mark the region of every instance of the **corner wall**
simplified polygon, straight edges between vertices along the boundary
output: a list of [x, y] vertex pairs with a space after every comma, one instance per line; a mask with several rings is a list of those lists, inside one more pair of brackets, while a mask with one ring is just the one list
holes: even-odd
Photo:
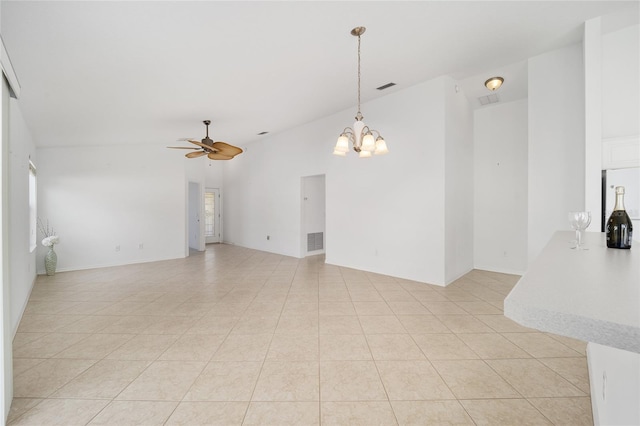
[[458, 87], [453, 79], [447, 77], [444, 82], [444, 93], [446, 109], [445, 120], [445, 232], [444, 240], [445, 248], [445, 284], [451, 283], [474, 268], [474, 247], [473, 243], [474, 227], [473, 217], [474, 207], [474, 164], [473, 121], [471, 108], [468, 99]]
[[[35, 157], [35, 147], [29, 131], [24, 120], [17, 100], [9, 99], [9, 140], [10, 156], [9, 160], [10, 174], [10, 229], [9, 242], [10, 248], [11, 304], [11, 328], [14, 335], [29, 298], [36, 276], [36, 249], [32, 252], [30, 248], [29, 186], [29, 160], [33, 161], [37, 168], [39, 163]], [[38, 234], [36, 240], [39, 245], [42, 237]]]
[[473, 239], [475, 268], [506, 273], [523, 274], [527, 267], [527, 176], [528, 172], [527, 161], [528, 140], [527, 135], [527, 99], [517, 101], [497, 104], [477, 109], [474, 113], [474, 235]]
[[[353, 155], [333, 160], [327, 174], [327, 262], [344, 266], [440, 285], [446, 285], [445, 268], [445, 162], [446, 118], [445, 87], [450, 78], [440, 77], [392, 94], [363, 106], [365, 121], [383, 133], [390, 151], [386, 156], [360, 159]], [[352, 123], [353, 110], [343, 113], [341, 121], [343, 127]], [[335, 127], [330, 142], [330, 150], [334, 144], [339, 127]]]
[[326, 263], [441, 285], [445, 285], [445, 106], [444, 89], [447, 78], [441, 77], [391, 94], [362, 105], [365, 123], [380, 131], [386, 140], [390, 151], [388, 155], [359, 160], [353, 151], [343, 158], [331, 155], [337, 137], [343, 128], [353, 124], [354, 108], [349, 109], [248, 145], [245, 153], [225, 165], [224, 184], [225, 242], [296, 257], [302, 257], [300, 245], [300, 177], [324, 174], [326, 178]]
[[[119, 145], [51, 148], [37, 149], [38, 163], [38, 214], [44, 220], [48, 220], [60, 237], [60, 243], [55, 246], [59, 271], [84, 269], [185, 257], [186, 202], [185, 161], [179, 154], [162, 146], [140, 145]], [[47, 250], [39, 246], [37, 262], [39, 273], [43, 273], [43, 256]]]
[[528, 194], [528, 256], [529, 262], [536, 258], [556, 230], [570, 230], [567, 215], [569, 211], [580, 211], [584, 209], [585, 199], [585, 120], [584, 73], [582, 43], [530, 58], [528, 62], [528, 127], [529, 142], [528, 151], [528, 167], [529, 171]]

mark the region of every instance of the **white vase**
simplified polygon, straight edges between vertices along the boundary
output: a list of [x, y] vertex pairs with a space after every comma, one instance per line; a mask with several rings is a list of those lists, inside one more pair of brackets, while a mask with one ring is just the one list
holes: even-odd
[[51, 245], [48, 252], [46, 254], [44, 259], [45, 263], [45, 268], [47, 276], [51, 276], [55, 275], [57, 264], [57, 255], [54, 249], [54, 245]]

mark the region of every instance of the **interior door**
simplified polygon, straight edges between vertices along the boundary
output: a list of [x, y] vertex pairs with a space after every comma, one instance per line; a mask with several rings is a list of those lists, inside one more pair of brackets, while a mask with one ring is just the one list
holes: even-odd
[[202, 196], [200, 184], [195, 182], [189, 182], [188, 187], [188, 245], [191, 250], [204, 251], [204, 242], [201, 237], [202, 235], [203, 227], [201, 222]]
[[205, 208], [205, 240], [207, 244], [212, 243], [219, 243], [221, 240], [221, 234], [220, 223], [221, 219], [220, 196], [219, 189], [215, 188], [207, 188], [205, 191], [205, 198], [204, 202]]

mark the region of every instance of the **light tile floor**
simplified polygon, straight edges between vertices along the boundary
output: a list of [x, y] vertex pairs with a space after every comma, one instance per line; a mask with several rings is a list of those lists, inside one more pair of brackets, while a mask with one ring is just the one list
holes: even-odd
[[322, 256], [298, 259], [227, 245], [212, 245], [203, 253], [195, 253], [185, 259], [39, 276], [14, 341], [14, 398], [9, 421], [10, 425], [311, 425], [542, 424], [592, 424], [584, 342], [527, 329], [502, 316], [503, 300], [519, 277], [475, 270], [445, 288], [325, 264]]

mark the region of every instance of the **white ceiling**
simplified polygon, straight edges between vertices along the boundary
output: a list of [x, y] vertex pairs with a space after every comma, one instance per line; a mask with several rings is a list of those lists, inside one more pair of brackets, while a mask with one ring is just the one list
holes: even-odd
[[[1, 33], [22, 88], [21, 108], [38, 147], [96, 144], [146, 144], [173, 145], [178, 138], [204, 136], [203, 119], [212, 119], [211, 137], [242, 146], [260, 139], [259, 131], [275, 133], [342, 110], [356, 108], [356, 39], [348, 33], [355, 25], [368, 27], [362, 39], [362, 102], [447, 74], [459, 80], [462, 88], [471, 99], [488, 93], [481, 83], [497, 72], [507, 79], [500, 91], [503, 100], [526, 97], [526, 58], [581, 40], [584, 20], [603, 15], [638, 18], [638, 1], [446, 1], [313, 2], [179, 1], [149, 2], [43, 1], [3, 1], [0, 7]], [[381, 93], [374, 88], [392, 81], [398, 85]]]

